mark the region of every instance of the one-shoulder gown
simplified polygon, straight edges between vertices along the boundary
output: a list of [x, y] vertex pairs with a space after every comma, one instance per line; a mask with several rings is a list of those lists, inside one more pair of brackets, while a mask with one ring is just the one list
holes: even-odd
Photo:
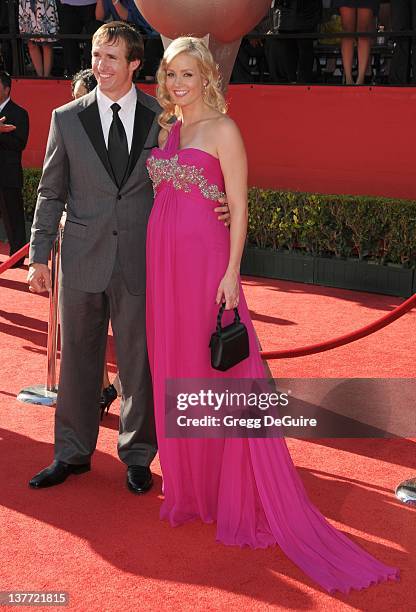
[[[249, 332], [250, 357], [224, 373], [212, 369], [210, 364], [209, 339], [215, 325], [218, 309], [215, 300], [217, 290], [228, 264], [231, 234], [213, 211], [225, 186], [219, 160], [207, 152], [194, 148], [179, 149], [181, 122], [177, 121], [171, 129], [164, 149], [155, 148], [146, 162], [154, 187], [155, 199], [148, 226], [147, 241], [147, 295], [146, 299], [148, 351], [153, 383], [159, 454], [163, 477], [164, 498], [160, 516], [175, 526], [196, 519], [217, 524], [217, 540], [225, 544], [258, 548], [278, 544], [288, 557], [308, 575], [329, 592], [363, 588], [375, 583], [398, 577], [398, 570], [378, 561], [330, 524], [310, 501], [283, 438], [178, 439], [165, 437], [165, 379], [225, 377], [248, 378], [265, 378], [266, 374], [244, 296], [240, 290], [239, 312]], [[232, 311], [227, 311], [224, 324], [232, 320]]]

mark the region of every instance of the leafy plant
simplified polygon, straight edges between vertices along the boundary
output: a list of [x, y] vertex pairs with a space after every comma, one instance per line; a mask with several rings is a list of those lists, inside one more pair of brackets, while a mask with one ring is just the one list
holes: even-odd
[[36, 205], [37, 197], [37, 192], [38, 186], [41, 176], [41, 169], [34, 169], [24, 169], [24, 177], [23, 196], [26, 220], [30, 221], [33, 220], [33, 216]]
[[411, 267], [416, 267], [416, 201], [359, 196], [315, 194], [266, 190], [252, 188], [249, 192], [249, 218], [248, 243], [264, 248], [295, 250], [312, 254], [336, 257], [356, 257], [361, 260], [367, 259], [382, 264], [391, 263]]

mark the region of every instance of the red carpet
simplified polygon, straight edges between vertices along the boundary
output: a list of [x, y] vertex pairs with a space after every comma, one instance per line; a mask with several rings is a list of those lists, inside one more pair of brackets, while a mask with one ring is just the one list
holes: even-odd
[[[27, 292], [24, 270], [9, 270], [0, 279], [0, 397], [1, 479], [0, 496], [1, 552], [0, 591], [13, 590], [69, 591], [71, 610], [89, 611], [134, 610], [363, 610], [383, 611], [416, 609], [412, 601], [415, 572], [415, 511], [395, 501], [392, 491], [399, 481], [416, 473], [416, 444], [410, 440], [288, 440], [291, 451], [311, 499], [332, 522], [385, 563], [401, 567], [402, 580], [342, 596], [331, 597], [315, 585], [276, 548], [256, 551], [223, 546], [215, 543], [215, 527], [196, 523], [175, 529], [158, 520], [161, 484], [158, 462], [153, 465], [157, 483], [147, 496], [135, 497], [124, 486], [125, 469], [116, 456], [117, 408], [104, 420], [91, 473], [70, 478], [62, 487], [34, 492], [26, 486], [29, 478], [53, 459], [53, 409], [21, 404], [14, 399], [21, 387], [44, 382], [48, 299]], [[244, 287], [263, 349], [285, 348], [317, 342], [365, 325], [400, 303], [400, 299], [285, 282], [248, 279]], [[414, 340], [416, 312], [412, 312], [375, 335], [327, 353], [271, 363], [273, 374], [286, 377], [415, 377]], [[1, 245], [0, 261], [5, 260], [5, 245]]]

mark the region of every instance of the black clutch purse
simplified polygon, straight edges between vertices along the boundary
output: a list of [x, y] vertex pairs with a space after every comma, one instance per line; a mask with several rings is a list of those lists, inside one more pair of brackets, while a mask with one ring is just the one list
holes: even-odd
[[221, 326], [222, 315], [225, 309], [225, 303], [222, 303], [218, 314], [216, 331], [212, 334], [209, 346], [211, 350], [211, 364], [212, 368], [222, 371], [226, 371], [249, 356], [249, 342], [247, 328], [240, 320], [238, 309], [234, 308], [235, 317], [233, 323], [223, 328]]

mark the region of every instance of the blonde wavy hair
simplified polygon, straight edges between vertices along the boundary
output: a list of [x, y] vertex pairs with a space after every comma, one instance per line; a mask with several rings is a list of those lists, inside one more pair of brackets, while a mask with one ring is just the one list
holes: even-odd
[[165, 51], [156, 75], [157, 81], [157, 86], [156, 93], [158, 101], [163, 110], [158, 119], [159, 124], [163, 128], [168, 129], [170, 125], [172, 117], [181, 118], [182, 114], [180, 108], [171, 101], [166, 85], [167, 72], [168, 66], [176, 56], [182, 53], [188, 54], [196, 59], [203, 79], [207, 84], [203, 90], [203, 100], [210, 107], [224, 114], [227, 112], [227, 107], [221, 87], [221, 79], [218, 66], [215, 62], [211, 53], [204, 43], [201, 39], [189, 36], [184, 36], [176, 39], [169, 45]]

